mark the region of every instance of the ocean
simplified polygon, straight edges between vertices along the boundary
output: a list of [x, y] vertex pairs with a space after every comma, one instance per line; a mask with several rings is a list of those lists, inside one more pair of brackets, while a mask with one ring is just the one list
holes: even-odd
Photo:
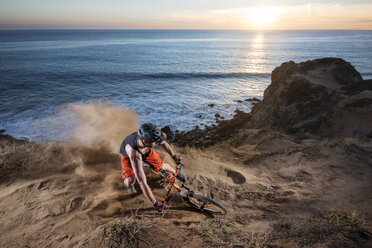
[[76, 125], [75, 117], [68, 111], [70, 104], [81, 105], [95, 103], [110, 103], [112, 107], [128, 108], [137, 114], [140, 122], [152, 122], [161, 127], [168, 125], [172, 130], [184, 131], [191, 130], [196, 126], [211, 125], [216, 122], [215, 114], [220, 114], [224, 119], [232, 118], [236, 109], [250, 111], [252, 104], [244, 99], [255, 97], [261, 99], [264, 91], [270, 83], [270, 73], [276, 67], [287, 61], [300, 62], [323, 57], [340, 57], [351, 63], [362, 75], [364, 79], [372, 78], [372, 31], [253, 31], [231, 30], [0, 30], [0, 129], [5, 129], [7, 133], [17, 138], [25, 137], [33, 141], [62, 141], [69, 140], [71, 131]]

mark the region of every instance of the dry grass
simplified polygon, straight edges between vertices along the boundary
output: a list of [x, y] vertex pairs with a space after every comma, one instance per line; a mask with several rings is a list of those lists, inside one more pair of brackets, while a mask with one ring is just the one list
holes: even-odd
[[139, 214], [139, 209], [143, 208], [142, 207], [142, 203], [135, 211], [132, 211], [130, 216], [122, 217], [118, 220], [113, 221], [109, 223], [108, 227], [106, 227], [104, 234], [105, 238], [109, 241], [111, 247], [138, 247], [141, 242], [145, 243], [149, 246], [154, 246], [150, 242], [146, 240], [146, 235], [143, 235], [143, 233], [150, 229], [155, 227], [158, 222], [163, 216], [155, 218], [155, 219]]
[[364, 220], [357, 212], [357, 211], [346, 212], [339, 210], [329, 210], [323, 217], [330, 223], [339, 226], [344, 226], [359, 227], [363, 225], [364, 224]]
[[239, 247], [256, 248], [260, 248], [267, 247], [268, 236], [264, 233], [259, 233], [244, 231], [241, 230], [232, 224], [227, 220], [223, 218], [211, 218], [200, 222], [200, 223], [196, 228], [197, 233], [202, 237], [204, 241], [204, 245], [208, 247]]
[[272, 231], [270, 234], [270, 241], [276, 241], [280, 240], [287, 243], [289, 241], [299, 245], [301, 247], [314, 246], [317, 244], [329, 244], [329, 247], [333, 247], [331, 244], [340, 237], [343, 237], [342, 246], [339, 241], [337, 247], [359, 247], [364, 242], [371, 239], [370, 235], [362, 228], [363, 220], [355, 211], [348, 213], [342, 211], [332, 210], [328, 210], [323, 216], [312, 218], [303, 219], [299, 218], [290, 220], [286, 219], [281, 219], [272, 225]]
[[6, 181], [16, 174], [18, 178], [21, 177], [40, 177], [59, 169], [58, 165], [62, 165], [66, 158], [63, 147], [57, 144], [41, 144], [25, 141], [20, 141], [9, 138], [5, 138], [2, 136], [0, 140], [0, 181]]
[[[179, 148], [180, 154], [185, 154], [187, 155], [187, 159], [192, 161], [197, 160], [203, 159], [204, 160], [213, 160], [217, 162], [220, 162], [221, 160], [216, 154], [213, 150], [203, 150], [199, 148], [190, 147], [186, 146], [187, 147]], [[202, 153], [202, 157], [201, 155]]]
[[263, 233], [246, 232], [242, 234], [241, 240], [245, 246], [243, 247], [254, 248], [262, 248], [267, 247], [267, 244], [269, 239], [267, 234]]
[[313, 245], [317, 243], [323, 243], [327, 237], [329, 237], [335, 232], [335, 228], [326, 221], [322, 219], [313, 219], [315, 220], [306, 219], [286, 220], [282, 219], [273, 225], [273, 230], [270, 236], [272, 240], [282, 240], [291, 241], [300, 245], [300, 246]]

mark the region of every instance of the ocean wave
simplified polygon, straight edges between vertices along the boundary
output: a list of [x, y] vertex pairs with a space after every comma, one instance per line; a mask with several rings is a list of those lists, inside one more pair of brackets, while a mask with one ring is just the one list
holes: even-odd
[[91, 72], [71, 72], [68, 74], [56, 72], [52, 75], [47, 75], [40, 73], [28, 73], [28, 76], [37, 78], [36, 77], [47, 80], [48, 82], [53, 81], [58, 81], [63, 80], [68, 81], [72, 80], [74, 81], [78, 80], [79, 81], [83, 79], [86, 80], [97, 80], [101, 81], [105, 79], [114, 80], [134, 81], [147, 80], [185, 80], [192, 79], [190, 80], [201, 79], [267, 79], [271, 77], [271, 73], [261, 73], [255, 72], [251, 73], [241, 72], [231, 72], [227, 73], [211, 72], [183, 72], [171, 73], [163, 72], [165, 73], [125, 72]]
[[[187, 72], [183, 73], [184, 72], [178, 73], [130, 73], [132, 72], [119, 73], [115, 72], [111, 73], [103, 73], [98, 72], [94, 73], [89, 73], [90, 77], [118, 79], [129, 81], [146, 80], [155, 80], [159, 79], [164, 80], [176, 80], [199, 79], [227, 79], [231, 78], [242, 79], [270, 78], [271, 73], [256, 73], [234, 72], [227, 73], [211, 72], [199, 72], [191, 73]], [[88, 76], [88, 74], [82, 75], [76, 75], [76, 73], [72, 73], [67, 77], [77, 77], [79, 78]], [[66, 75], [61, 75], [62, 77], [66, 77]]]
[[128, 77], [136, 77], [152, 79], [178, 79], [199, 78], [241, 78], [264, 77], [268, 77], [272, 74], [268, 73], [247, 73], [241, 72], [221, 73], [217, 73], [213, 72], [215, 73], [162, 73], [140, 74], [127, 74]]
[[367, 78], [365, 77], [369, 78], [372, 78], [372, 72], [369, 72], [365, 73], [361, 73], [362, 78]]

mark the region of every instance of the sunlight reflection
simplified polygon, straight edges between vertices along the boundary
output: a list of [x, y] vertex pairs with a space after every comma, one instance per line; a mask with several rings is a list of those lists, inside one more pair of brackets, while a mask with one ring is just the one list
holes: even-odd
[[252, 40], [246, 57], [246, 61], [245, 67], [247, 72], [252, 73], [266, 73], [265, 62], [266, 53], [263, 34], [257, 34]]

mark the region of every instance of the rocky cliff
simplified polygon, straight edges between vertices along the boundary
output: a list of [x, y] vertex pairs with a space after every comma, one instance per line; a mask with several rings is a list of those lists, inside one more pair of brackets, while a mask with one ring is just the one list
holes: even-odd
[[[0, 132], [0, 247], [165, 247], [226, 247], [372, 247], [372, 144], [369, 140], [371, 111], [371, 81], [364, 81], [350, 64], [340, 59], [321, 59], [298, 64], [290, 61], [275, 69], [272, 75], [272, 83], [265, 92], [264, 100], [253, 108], [252, 113], [237, 111], [234, 119], [218, 121], [218, 125], [176, 135], [175, 141], [182, 145], [206, 147], [202, 149], [174, 147], [177, 154], [182, 154], [185, 165], [182, 170], [188, 178], [187, 185], [199, 194], [212, 198], [228, 208], [228, 214], [223, 216], [212, 216], [196, 211], [179, 199], [172, 200], [162, 214], [157, 214], [136, 183], [137, 194], [128, 194], [122, 182], [118, 148], [113, 150], [111, 144], [106, 142], [58, 144], [44, 144], [17, 140]], [[156, 199], [163, 199], [169, 184], [162, 185], [160, 177], [145, 168], [147, 181]], [[112, 134], [122, 133], [123, 120], [119, 119], [120, 125], [114, 125], [111, 121], [102, 127], [110, 129]], [[159, 154], [167, 163], [172, 164], [173, 160], [165, 151], [159, 150]], [[107, 109], [101, 109], [100, 115], [118, 117]], [[116, 139], [108, 133], [102, 141]], [[127, 125], [127, 134], [133, 131]], [[169, 133], [170, 129], [162, 129]]]
[[306, 132], [328, 136], [340, 135], [345, 136], [371, 136], [372, 110], [372, 80], [363, 80], [361, 76], [350, 63], [338, 58], [323, 58], [296, 64], [292, 61], [284, 63], [272, 71], [272, 82], [265, 91], [263, 101], [255, 105], [252, 110], [252, 125], [255, 127], [269, 127], [289, 132]]
[[267, 128], [294, 134], [307, 134], [331, 137], [353, 137], [372, 138], [372, 80], [363, 80], [359, 72], [349, 63], [339, 58], [324, 58], [300, 63], [286, 62], [272, 71], [271, 83], [265, 91], [263, 100], [255, 105], [250, 113], [244, 113], [238, 110], [233, 119], [219, 121], [215, 127], [208, 127], [203, 130], [198, 129], [185, 133], [176, 135], [175, 141], [181, 146], [185, 145], [203, 147], [214, 144], [219, 141], [230, 139], [236, 134], [238, 129]]

